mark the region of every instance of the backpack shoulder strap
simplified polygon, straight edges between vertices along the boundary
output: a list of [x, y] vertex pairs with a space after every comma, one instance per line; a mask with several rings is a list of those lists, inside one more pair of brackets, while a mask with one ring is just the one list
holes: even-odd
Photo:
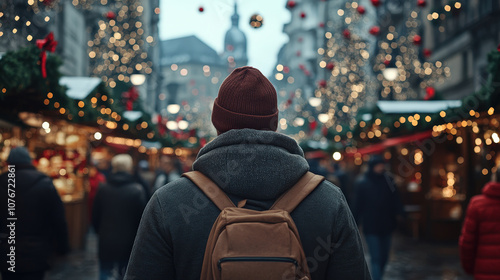
[[279, 209], [287, 211], [290, 214], [301, 202], [304, 199], [325, 179], [324, 177], [310, 172], [307, 172], [295, 185], [278, 198], [270, 209]]
[[230, 207], [236, 207], [233, 203], [225, 193], [211, 180], [206, 176], [198, 171], [190, 171], [181, 175], [191, 180], [195, 184], [221, 211], [225, 208]]

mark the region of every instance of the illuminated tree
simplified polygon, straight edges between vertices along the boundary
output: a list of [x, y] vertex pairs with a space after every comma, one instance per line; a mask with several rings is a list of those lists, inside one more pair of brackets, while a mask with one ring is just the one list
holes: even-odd
[[321, 99], [319, 120], [324, 123], [327, 128], [332, 128], [339, 133], [346, 129], [352, 129], [357, 123], [355, 118], [359, 109], [363, 107], [373, 87], [371, 71], [369, 63], [370, 53], [370, 43], [367, 39], [366, 25], [364, 20], [365, 8], [354, 1], [345, 3], [345, 9], [338, 9], [337, 14], [342, 20], [337, 20], [331, 32], [326, 32], [324, 36], [328, 39], [325, 49], [321, 48], [317, 52], [323, 56], [319, 64], [328, 74], [327, 79], [321, 80], [315, 93], [316, 97]]
[[404, 24], [398, 28], [394, 26], [389, 26], [386, 35], [379, 39], [378, 47], [379, 51], [374, 62], [373, 70], [378, 73], [377, 78], [381, 83], [380, 99], [400, 100], [421, 99], [426, 91], [424, 99], [429, 99], [433, 97], [435, 91], [433, 87], [436, 83], [443, 81], [445, 77], [449, 76], [450, 72], [449, 68], [443, 66], [442, 62], [438, 61], [427, 61], [431, 55], [431, 51], [426, 49], [421, 49], [422, 39], [420, 32], [419, 8], [411, 10], [409, 15]]
[[[100, 77], [113, 89], [116, 85], [116, 81], [120, 81], [129, 82], [130, 75], [136, 72], [150, 74], [152, 71], [152, 62], [148, 60], [147, 48], [153, 41], [153, 37], [149, 36], [145, 37], [145, 32], [141, 17], [144, 9], [140, 1], [130, 0], [115, 3], [107, 6], [110, 10], [105, 14], [105, 18], [98, 21], [98, 28], [94, 35], [94, 39], [88, 42], [90, 62], [90, 68], [94, 76]], [[85, 5], [85, 3], [79, 5]]]

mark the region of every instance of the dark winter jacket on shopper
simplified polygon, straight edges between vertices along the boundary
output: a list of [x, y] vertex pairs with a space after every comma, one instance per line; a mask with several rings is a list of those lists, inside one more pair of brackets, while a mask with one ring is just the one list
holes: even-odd
[[378, 162], [373, 161], [369, 163], [369, 168], [365, 174], [356, 183], [356, 190], [355, 203], [353, 211], [357, 222], [362, 226], [362, 229], [365, 234], [373, 234], [384, 235], [392, 233], [397, 228], [397, 215], [403, 215], [403, 209], [398, 190], [391, 176], [386, 172], [379, 174], [373, 171], [373, 168]]
[[483, 188], [482, 195], [474, 196], [470, 201], [459, 242], [460, 248], [460, 255], [463, 268], [467, 273], [472, 274], [476, 280], [485, 280], [500, 279], [500, 183], [494, 182], [490, 182]]
[[[158, 190], [152, 197], [144, 213], [126, 274], [126, 279], [168, 279], [199, 280], [206, 243], [212, 226], [220, 211], [188, 178], [181, 178]], [[292, 186], [308, 171], [309, 167], [300, 148], [292, 138], [274, 132], [249, 129], [233, 129], [220, 135], [201, 150], [193, 166], [194, 170], [201, 172], [213, 180], [235, 203], [246, 198], [248, 208], [259, 210], [267, 210], [277, 198]], [[352, 279], [361, 280], [370, 278], [364, 257], [362, 245], [356, 225], [347, 205], [346, 201], [339, 188], [324, 180], [291, 214], [297, 226], [308, 262], [312, 279]]]
[[98, 248], [100, 261], [127, 261], [130, 255], [137, 230], [143, 211], [147, 202], [145, 194], [141, 185], [135, 182], [133, 175], [123, 172], [118, 172], [110, 175], [107, 184], [101, 185], [99, 188], [94, 201], [92, 224], [99, 237], [99, 244]]
[[[0, 176], [0, 226], [1, 237], [0, 242], [0, 258], [2, 274], [11, 266], [7, 262], [7, 255], [10, 251], [10, 246], [15, 246], [15, 270], [17, 274], [25, 273], [42, 272], [49, 268], [48, 260], [52, 253], [67, 253], [69, 249], [67, 227], [63, 204], [57, 191], [49, 177], [38, 171], [30, 164], [19, 165], [15, 164], [14, 180], [9, 181], [9, 171]], [[15, 243], [8, 243], [11, 232], [7, 226], [10, 222], [6, 218], [16, 217], [13, 233]], [[8, 216], [8, 198], [13, 199], [13, 210], [14, 216]], [[8, 183], [15, 184], [15, 188], [9, 187], [15, 191], [15, 197], [8, 197]]]

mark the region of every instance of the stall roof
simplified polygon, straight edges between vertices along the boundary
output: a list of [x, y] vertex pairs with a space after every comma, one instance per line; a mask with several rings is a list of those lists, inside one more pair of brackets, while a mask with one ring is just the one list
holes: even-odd
[[140, 111], [126, 111], [123, 113], [123, 117], [130, 121], [135, 121], [141, 117], [142, 117], [143, 113]]
[[429, 100], [427, 101], [378, 101], [377, 105], [382, 112], [387, 114], [416, 113], [435, 113], [452, 108], [460, 107], [462, 104], [462, 100]]
[[95, 77], [61, 77], [59, 81], [61, 85], [65, 85], [68, 89], [67, 92], [67, 96], [73, 99], [81, 100], [85, 98], [98, 86], [102, 79]]
[[420, 132], [414, 134], [391, 138], [385, 140], [380, 143], [373, 144], [362, 148], [357, 149], [355, 152], [347, 153], [346, 152], [346, 156], [354, 156], [357, 154], [363, 155], [367, 154], [380, 153], [384, 151], [387, 148], [401, 144], [421, 141], [432, 137], [432, 131], [428, 131]]
[[162, 147], [161, 143], [156, 141], [155, 142], [143, 140], [141, 141], [141, 145], [149, 149], [153, 148], [160, 149]]

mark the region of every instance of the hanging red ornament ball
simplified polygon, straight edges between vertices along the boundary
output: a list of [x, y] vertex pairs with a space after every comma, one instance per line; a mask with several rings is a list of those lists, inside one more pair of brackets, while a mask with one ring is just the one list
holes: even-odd
[[381, 2], [380, 0], [371, 0], [372, 5], [376, 7], [380, 6]]
[[326, 66], [326, 69], [331, 70], [333, 70], [335, 66], [333, 62], [329, 62]]
[[301, 18], [305, 18], [306, 17], [306, 13], [305, 12], [301, 12], [300, 15]]
[[418, 0], [417, 3], [418, 6], [423, 8], [424, 7], [425, 7], [427, 3], [426, 4], [426, 0]]
[[296, 56], [300, 57], [301, 55], [301, 51], [300, 50], [296, 52]]
[[418, 45], [420, 45], [422, 43], [422, 39], [420, 35], [415, 35], [412, 40], [413, 42], [413, 44]]
[[423, 51], [423, 55], [427, 58], [431, 56], [432, 55], [432, 51], [430, 49], [424, 48]]
[[201, 6], [198, 8], [199, 12], [204, 12], [204, 8]]
[[257, 29], [258, 28], [262, 27], [263, 23], [263, 18], [262, 16], [258, 14], [255, 14], [251, 16], [250, 22], [250, 26]]
[[429, 100], [433, 98], [434, 98], [435, 94], [435, 88], [431, 87], [427, 87], [426, 90], [426, 97], [425, 95], [424, 100]]
[[289, 73], [290, 69], [288, 66], [284, 66], [283, 68], [283, 72], [287, 74]]
[[42, 3], [46, 6], [50, 6], [54, 1], [55, 0], [44, 0]]
[[321, 88], [325, 88], [327, 85], [327, 84], [326, 80], [323, 79], [319, 81], [318, 84]]
[[377, 36], [380, 34], [380, 27], [378, 26], [374, 26], [369, 29], [369, 33], [372, 35]]
[[350, 39], [351, 35], [351, 32], [347, 29], [345, 29], [342, 33], [344, 37], [344, 38], [349, 39]]
[[305, 65], [303, 64], [299, 64], [299, 69], [304, 70], [305, 69]]
[[326, 137], [328, 133], [328, 128], [326, 126], [322, 126], [321, 131], [322, 131], [322, 135]]
[[390, 60], [386, 60], [383, 62], [385, 66], [388, 66], [390, 64]]
[[110, 11], [105, 14], [105, 15], [108, 20], [114, 20], [116, 18], [116, 14], [112, 11]]
[[500, 43], [497, 47], [497, 51], [499, 51], [500, 53]]
[[296, 6], [296, 2], [292, 0], [291, 0], [287, 2], [287, 6], [292, 9], [293, 8]]
[[321, 28], [323, 28], [325, 26], [324, 22], [321, 22], [317, 25]]
[[317, 122], [315, 120], [311, 122], [310, 121], [309, 126], [310, 130], [313, 131], [315, 130], [317, 126]]
[[357, 12], [362, 15], [365, 14], [366, 10], [364, 6], [360, 5], [359, 5], [357, 9]]

